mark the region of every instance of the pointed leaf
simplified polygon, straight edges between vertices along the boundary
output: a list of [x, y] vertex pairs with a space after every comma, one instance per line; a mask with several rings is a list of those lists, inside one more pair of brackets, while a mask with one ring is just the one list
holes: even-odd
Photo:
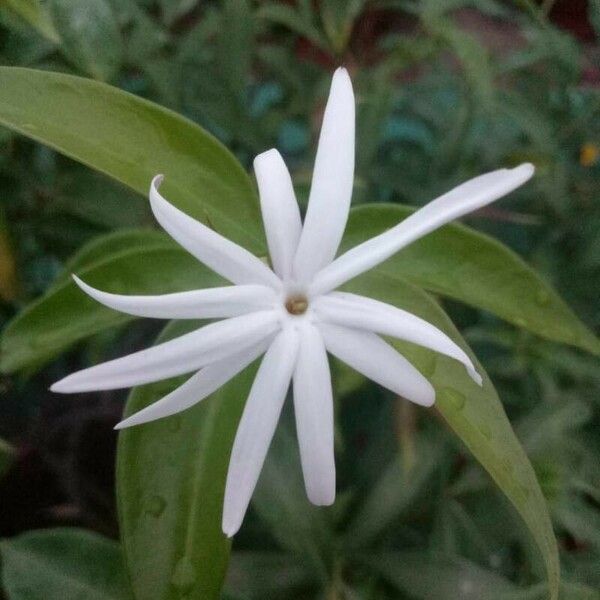
[[0, 123], [114, 178], [146, 196], [153, 176], [160, 173], [166, 175], [162, 192], [174, 204], [194, 217], [209, 224], [222, 234], [256, 252], [264, 251], [264, 240], [255, 193], [248, 175], [229, 151], [203, 129], [181, 116], [160, 106], [100, 82], [62, 74], [14, 67], [0, 67]]
[[531, 463], [514, 433], [491, 381], [443, 310], [425, 293], [400, 279], [379, 273], [372, 273], [361, 277], [348, 284], [347, 290], [370, 296], [397, 306], [415, 314], [440, 328], [468, 353], [484, 380], [482, 388], [473, 382], [462, 365], [453, 360], [407, 343], [394, 342], [395, 346], [432, 382], [436, 391], [436, 407], [450, 426], [510, 500], [526, 523], [544, 558], [553, 600], [557, 597], [559, 578], [559, 568], [557, 547], [546, 504]]
[[[92, 286], [109, 292], [129, 294], [159, 294], [213, 286], [222, 281], [217, 276], [172, 242], [156, 232], [144, 233], [111, 234], [86, 246], [70, 263], [70, 269]], [[28, 306], [7, 325], [0, 340], [0, 369], [6, 373], [29, 367], [37, 367], [57, 356], [73, 344], [103, 330], [132, 321], [132, 317], [106, 308], [83, 293], [67, 274], [40, 299]], [[110, 253], [109, 246], [112, 242], [114, 251]]]
[[[236, 429], [256, 368], [255, 363], [210, 397], [181, 414], [143, 425], [119, 431], [117, 474], [118, 500], [122, 539], [130, 578], [136, 598], [140, 600], [209, 600], [218, 598], [227, 566], [230, 544], [220, 529], [227, 466]], [[179, 381], [166, 381], [134, 389], [130, 395], [125, 411], [128, 416], [162, 397], [174, 388]], [[176, 322], [166, 327], [157, 343], [177, 336], [198, 327], [198, 323]]]
[[[381, 265], [378, 271], [403, 278], [437, 294], [441, 294], [491, 312], [516, 325], [548, 339], [574, 345], [596, 354], [600, 354], [600, 342], [573, 313], [560, 297], [539, 275], [511, 250], [496, 240], [459, 224], [451, 224], [415, 242]], [[413, 212], [412, 208], [388, 204], [361, 206], [352, 211], [343, 242], [343, 251], [391, 227]]]

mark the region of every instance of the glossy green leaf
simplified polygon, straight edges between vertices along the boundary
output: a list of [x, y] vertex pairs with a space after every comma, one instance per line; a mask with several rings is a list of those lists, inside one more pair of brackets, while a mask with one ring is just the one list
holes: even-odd
[[3, 0], [0, 6], [3, 4], [17, 14], [34, 28], [42, 35], [51, 42], [56, 43], [60, 42], [60, 37], [49, 16], [39, 0]]
[[[66, 275], [42, 297], [30, 305], [6, 326], [0, 340], [0, 370], [10, 372], [28, 367], [36, 367], [55, 357], [76, 342], [108, 328], [128, 322], [132, 317], [104, 307], [81, 291], [67, 274], [74, 271], [85, 281], [96, 288], [116, 293], [135, 294], [158, 294], [217, 285], [222, 280], [186, 252], [157, 232], [130, 232], [114, 235], [88, 245], [72, 261]], [[108, 253], [110, 244], [114, 244], [113, 252]], [[101, 256], [106, 249], [108, 254]]]
[[[600, 353], [600, 342], [573, 313], [557, 294], [539, 275], [511, 250], [494, 239], [459, 224], [451, 224], [415, 242], [377, 268], [380, 272], [403, 278], [432, 292], [452, 298], [491, 312], [510, 322], [545, 338], [574, 345], [596, 354]], [[353, 209], [342, 245], [347, 249], [395, 225], [415, 209], [407, 207], [384, 204], [364, 206]]]
[[[230, 544], [220, 529], [226, 472], [237, 424], [253, 379], [255, 367], [251, 366], [210, 397], [179, 415], [121, 431], [119, 437], [117, 465], [117, 484], [121, 532], [129, 575], [136, 598], [141, 600], [209, 600], [218, 598], [226, 571]], [[130, 395], [125, 412], [128, 416], [159, 399], [175, 387], [175, 382], [170, 380], [134, 389]], [[181, 321], [168, 325], [158, 341], [173, 338], [188, 331], [199, 324]]]
[[117, 543], [85, 530], [61, 528], [28, 532], [17, 537], [0, 541], [0, 549], [2, 560], [2, 581], [9, 600], [65, 600], [69, 599], [104, 600], [125, 600], [131, 597], [127, 586], [120, 549]]
[[0, 67], [0, 123], [108, 175], [146, 195], [153, 176], [159, 173], [166, 175], [162, 190], [170, 201], [199, 220], [208, 224], [231, 239], [257, 253], [264, 251], [264, 237], [255, 193], [250, 178], [230, 152], [203, 129], [181, 116], [160, 106], [100, 82], [62, 74], [12, 67]]
[[0, 477], [8, 470], [13, 463], [15, 455], [15, 451], [13, 447], [7, 442], [0, 438]]
[[121, 66], [122, 54], [122, 42], [115, 16], [109, 3], [105, 0], [79, 0], [75, 3], [71, 0], [51, 0], [50, 5], [53, 22], [60, 36], [62, 48], [67, 58], [77, 67], [94, 78], [102, 80], [109, 80], [116, 74]]
[[544, 558], [552, 593], [552, 598], [556, 598], [559, 579], [559, 568], [557, 547], [546, 503], [532, 467], [508, 420], [492, 383], [446, 314], [427, 294], [400, 279], [381, 273], [371, 273], [356, 279], [347, 286], [348, 290], [370, 296], [408, 310], [434, 324], [451, 336], [471, 357], [485, 381], [482, 388], [472, 381], [461, 364], [453, 360], [407, 343], [393, 342], [403, 352], [433, 384], [436, 390], [436, 407], [453, 430], [482, 465], [513, 504], [529, 528]]

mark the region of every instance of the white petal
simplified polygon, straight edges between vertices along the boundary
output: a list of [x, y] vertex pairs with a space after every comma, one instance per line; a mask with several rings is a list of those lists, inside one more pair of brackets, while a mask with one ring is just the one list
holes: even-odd
[[434, 200], [408, 217], [396, 226], [348, 251], [318, 273], [310, 289], [311, 294], [321, 294], [336, 288], [345, 282], [381, 263], [409, 244], [449, 222], [486, 205], [506, 195], [529, 180], [534, 172], [534, 167], [527, 163], [513, 169], [502, 169], [482, 175], [466, 182]]
[[276, 275], [258, 258], [245, 249], [225, 238], [203, 224], [187, 215], [172, 205], [160, 195], [158, 188], [163, 178], [161, 174], [152, 179], [149, 196], [152, 210], [157, 220], [167, 233], [183, 247], [200, 261], [225, 278], [237, 284], [259, 283], [279, 289], [280, 282]]
[[170, 319], [197, 319], [230, 317], [272, 307], [276, 301], [276, 295], [272, 288], [262, 285], [242, 285], [202, 289], [154, 296], [134, 295], [119, 295], [96, 290], [73, 274], [73, 279], [84, 292], [105, 306], [134, 316]]
[[392, 347], [374, 333], [324, 323], [320, 323], [319, 328], [322, 334], [327, 350], [332, 354], [368, 378], [411, 401], [424, 406], [432, 406], [435, 400], [435, 392], [432, 386], [423, 375]]
[[277, 424], [296, 362], [298, 347], [298, 334], [294, 329], [288, 328], [281, 332], [274, 341], [264, 357], [252, 386], [236, 435], [231, 455], [226, 484], [222, 526], [223, 532], [230, 537], [234, 535], [240, 527], [256, 484]]
[[302, 226], [299, 209], [289, 172], [279, 152], [274, 148], [257, 156], [254, 161], [254, 168], [259, 190], [262, 215], [271, 259], [275, 273], [282, 279], [289, 279], [291, 275], [293, 259], [297, 248]]
[[310, 501], [317, 505], [331, 505], [335, 498], [334, 422], [332, 388], [328, 360], [323, 340], [317, 328], [307, 322], [300, 333], [300, 346], [297, 363], [293, 378], [294, 405], [301, 460], [307, 494]]
[[332, 261], [337, 251], [347, 221], [352, 192], [354, 171], [355, 123], [355, 103], [350, 77], [345, 69], [341, 68], [334, 73], [329, 97], [325, 111], [316, 157], [308, 206], [303, 229], [294, 263], [294, 275], [299, 282], [306, 283], [321, 269]]
[[153, 421], [184, 411], [207, 397], [231, 379], [262, 354], [266, 349], [271, 338], [241, 352], [211, 364], [203, 368], [171, 393], [115, 425], [115, 429], [121, 429]]
[[469, 357], [450, 337], [428, 322], [408, 312], [388, 304], [369, 298], [347, 293], [335, 292], [319, 297], [314, 303], [314, 308], [318, 316], [324, 321], [353, 328], [364, 329], [377, 333], [390, 336], [417, 344], [453, 358], [464, 364], [470, 376], [481, 386], [482, 380]]
[[53, 385], [50, 389], [54, 392], [69, 393], [124, 388], [160, 380], [190, 372], [257, 344], [275, 331], [279, 326], [279, 313], [271, 310], [252, 313], [217, 322], [159, 345], [71, 374]]

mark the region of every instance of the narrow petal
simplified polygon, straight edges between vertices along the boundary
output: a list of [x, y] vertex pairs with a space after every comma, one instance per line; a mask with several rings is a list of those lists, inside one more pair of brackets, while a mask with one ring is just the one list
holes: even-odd
[[301, 460], [306, 490], [309, 500], [315, 505], [331, 505], [335, 498], [334, 423], [332, 388], [328, 360], [323, 340], [317, 328], [307, 322], [301, 331], [298, 358], [293, 378], [294, 405]]
[[428, 322], [408, 312], [388, 304], [369, 298], [347, 293], [335, 292], [320, 297], [313, 303], [317, 314], [323, 321], [353, 328], [362, 329], [408, 341], [417, 344], [455, 359], [464, 364], [469, 374], [477, 384], [482, 385], [482, 379], [467, 354], [443, 332]]
[[233, 536], [240, 527], [256, 484], [277, 424], [296, 362], [298, 347], [298, 333], [289, 327], [280, 333], [265, 354], [251, 389], [236, 435], [231, 455], [226, 484], [222, 526], [223, 532], [229, 537]]
[[184, 411], [207, 397], [231, 379], [256, 359], [265, 351], [271, 338], [268, 339], [241, 352], [211, 364], [203, 368], [171, 393], [117, 424], [114, 429], [121, 429], [150, 422], [159, 419]]
[[271, 259], [275, 273], [282, 279], [289, 279], [291, 276], [293, 259], [297, 248], [302, 226], [299, 209], [289, 172], [279, 152], [274, 148], [257, 156], [254, 161], [254, 168], [259, 190], [262, 215]]
[[262, 285], [242, 285], [202, 289], [154, 296], [134, 295], [121, 295], [104, 292], [94, 288], [73, 275], [74, 282], [87, 294], [105, 306], [135, 316], [166, 319], [202, 319], [232, 317], [272, 307], [277, 299], [272, 288]]
[[347, 221], [353, 186], [355, 134], [355, 101], [350, 77], [345, 69], [339, 68], [334, 74], [328, 101], [325, 111], [318, 145], [308, 206], [303, 228], [294, 263], [294, 276], [301, 283], [309, 282], [317, 272], [332, 261], [336, 253]]
[[427, 379], [399, 353], [377, 335], [373, 333], [330, 324], [320, 323], [319, 328], [322, 334], [327, 350], [332, 354], [365, 376], [395, 393], [411, 401], [424, 406], [432, 406], [435, 400], [435, 391]]
[[236, 353], [257, 344], [275, 331], [279, 326], [277, 312], [269, 310], [252, 313], [213, 323], [197, 330], [156, 346], [71, 374], [53, 385], [50, 389], [54, 392], [69, 393], [125, 388], [152, 382], [187, 373]]
[[225, 278], [237, 284], [259, 283], [279, 289], [280, 282], [276, 275], [258, 258], [245, 249], [225, 238], [203, 224], [187, 215], [172, 205], [160, 195], [158, 188], [163, 178], [161, 174], [152, 179], [149, 196], [152, 210], [157, 220], [167, 233], [184, 248], [200, 261]]
[[311, 294], [322, 294], [336, 288], [349, 280], [381, 263], [414, 241], [449, 222], [484, 206], [504, 196], [528, 181], [534, 173], [534, 168], [531, 164], [525, 163], [513, 169], [502, 169], [479, 176], [462, 184], [423, 207], [389, 230], [351, 249], [322, 270], [316, 277], [310, 289]]

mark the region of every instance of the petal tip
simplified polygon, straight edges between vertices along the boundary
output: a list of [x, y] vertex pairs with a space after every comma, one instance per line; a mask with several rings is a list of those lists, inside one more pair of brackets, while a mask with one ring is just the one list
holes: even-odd
[[151, 189], [158, 189], [162, 183], [164, 179], [164, 175], [162, 174], [158, 174], [153, 177], [153, 178], [151, 182]]
[[280, 156], [279, 152], [276, 148], [272, 148], [257, 155], [254, 159], [253, 163], [255, 169], [262, 163], [266, 161], [271, 160]]
[[535, 166], [531, 163], [527, 162], [520, 165], [514, 168], [514, 171], [517, 172], [523, 176], [524, 181], [526, 181], [534, 175], [535, 171]]
[[54, 393], [69, 393], [68, 385], [65, 385], [65, 381], [66, 377], [56, 382], [50, 386], [49, 390]]
[[223, 522], [222, 529], [222, 530], [224, 534], [228, 539], [232, 539], [237, 532], [239, 528], [231, 525], [227, 525]]

